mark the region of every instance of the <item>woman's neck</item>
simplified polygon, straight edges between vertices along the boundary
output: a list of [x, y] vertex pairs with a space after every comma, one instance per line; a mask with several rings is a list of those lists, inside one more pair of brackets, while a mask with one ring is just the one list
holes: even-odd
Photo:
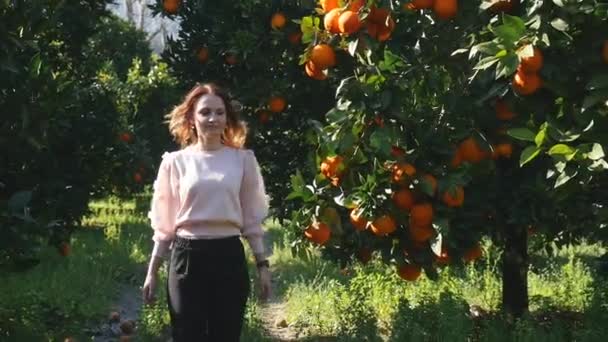
[[197, 150], [208, 151], [216, 150], [220, 149], [224, 146], [221, 141], [221, 139], [199, 139], [196, 145], [195, 146]]

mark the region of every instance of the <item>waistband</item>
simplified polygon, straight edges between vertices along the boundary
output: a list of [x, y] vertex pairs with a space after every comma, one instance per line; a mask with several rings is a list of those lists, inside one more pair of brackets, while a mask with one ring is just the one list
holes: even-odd
[[242, 245], [241, 241], [239, 236], [233, 236], [217, 238], [208, 239], [200, 238], [187, 238], [176, 236], [173, 242], [174, 247], [178, 247], [188, 249], [219, 249], [228, 248], [236, 246]]

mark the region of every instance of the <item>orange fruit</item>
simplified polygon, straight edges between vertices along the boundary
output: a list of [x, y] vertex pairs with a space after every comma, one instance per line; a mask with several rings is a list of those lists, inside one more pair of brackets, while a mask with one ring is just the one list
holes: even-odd
[[393, 166], [392, 171], [392, 181], [396, 183], [400, 183], [406, 180], [410, 179], [414, 176], [416, 172], [416, 168], [412, 165], [408, 163], [398, 163]]
[[495, 103], [495, 107], [496, 117], [498, 120], [509, 121], [507, 120], [512, 120], [516, 115], [509, 107], [506, 102], [502, 99], [497, 99]]
[[432, 8], [434, 4], [434, 0], [412, 0], [411, 3], [415, 9], [427, 9]]
[[380, 236], [390, 234], [396, 230], [396, 223], [392, 217], [388, 215], [384, 215], [371, 222], [370, 227], [373, 233]]
[[360, 231], [365, 230], [369, 222], [369, 221], [364, 218], [361, 212], [358, 208], [354, 208], [356, 209], [351, 210], [349, 217], [350, 218], [350, 222], [352, 223], [356, 230]]
[[483, 253], [481, 247], [478, 242], [472, 247], [470, 248], [466, 251], [465, 252], [463, 256], [463, 260], [466, 262], [471, 262], [476, 260], [480, 258], [481, 257]]
[[520, 68], [526, 73], [536, 73], [542, 68], [543, 64], [543, 56], [541, 50], [534, 46], [533, 51], [534, 51], [532, 56], [522, 58], [520, 64]]
[[414, 225], [410, 225], [409, 227], [409, 231], [410, 237], [412, 241], [419, 242], [423, 242], [427, 241], [433, 236], [435, 232], [432, 226], [428, 225], [420, 226]]
[[391, 147], [391, 155], [396, 158], [403, 157], [405, 156], [406, 152], [403, 148], [394, 145], [392, 146]]
[[286, 17], [283, 13], [279, 12], [272, 14], [271, 21], [271, 27], [274, 29], [281, 29], [285, 26], [287, 22], [287, 18]]
[[526, 73], [519, 67], [513, 78], [512, 83], [513, 90], [517, 93], [521, 95], [530, 95], [536, 92], [542, 85], [542, 80], [537, 74], [533, 73]]
[[378, 25], [370, 21], [367, 21], [366, 24], [367, 34], [373, 38], [377, 39], [378, 31]]
[[422, 176], [422, 181], [430, 185], [432, 194], [435, 194], [437, 190], [437, 186], [438, 186], [436, 178], [432, 175], [428, 174], [426, 174]]
[[135, 332], [135, 322], [131, 320], [126, 320], [122, 322], [121, 322], [119, 326], [120, 329], [124, 334], [129, 335]]
[[268, 122], [270, 118], [270, 114], [272, 114], [267, 110], [263, 110], [259, 111], [259, 119], [260, 123], [264, 124]]
[[335, 53], [332, 47], [326, 44], [319, 44], [313, 47], [311, 51], [310, 58], [317, 67], [321, 69], [326, 69], [332, 67], [336, 64], [336, 58]]
[[323, 245], [330, 239], [331, 233], [329, 226], [327, 224], [320, 222], [315, 222], [307, 227], [304, 233], [305, 237], [316, 244]]
[[411, 264], [405, 264], [398, 267], [397, 272], [399, 276], [400, 277], [405, 280], [410, 281], [414, 281], [418, 279], [420, 277], [421, 273], [421, 269], [419, 266]]
[[413, 193], [408, 189], [403, 188], [397, 191], [392, 194], [392, 199], [398, 209], [409, 211], [415, 203], [415, 199]]
[[143, 179], [142, 175], [140, 174], [142, 173], [137, 172], [135, 174], [134, 172], [133, 178], [136, 183], [141, 183]]
[[365, 5], [365, 1], [367, 0], [351, 0], [349, 6], [348, 5], [348, 10], [355, 12], [357, 12]]
[[288, 37], [289, 42], [294, 45], [297, 45], [301, 43], [302, 34], [300, 31], [296, 31], [289, 34]]
[[60, 244], [58, 248], [58, 251], [60, 255], [65, 257], [71, 254], [71, 247], [69, 243], [65, 242], [64, 242]]
[[207, 47], [203, 47], [199, 49], [197, 53], [197, 58], [200, 63], [203, 63], [207, 62], [209, 56], [209, 52]]
[[388, 17], [388, 25], [386, 25], [378, 26], [376, 39], [379, 41], [385, 41], [389, 39], [390, 38], [395, 27], [395, 23], [392, 18]]
[[459, 150], [457, 149], [452, 158], [450, 162], [450, 166], [453, 168], [456, 168], [460, 166], [462, 162], [462, 157]]
[[238, 59], [236, 55], [237, 54], [231, 53], [227, 53], [225, 56], [225, 63], [229, 65], [235, 65], [238, 63]]
[[513, 9], [514, 3], [513, 5], [513, 0], [498, 0], [500, 1], [492, 0], [485, 0], [488, 1], [493, 1], [495, 2], [488, 10], [494, 13], [503, 12], [509, 12]]
[[322, 174], [329, 178], [333, 178], [338, 177], [342, 174], [344, 167], [343, 162], [343, 158], [338, 155], [327, 157], [323, 160], [320, 166]]
[[358, 31], [361, 26], [361, 22], [356, 12], [346, 10], [340, 15], [338, 19], [338, 28], [341, 33], [350, 35]]
[[511, 143], [501, 143], [494, 146], [493, 147], [494, 150], [493, 157], [495, 159], [502, 157], [505, 158], [510, 158], [512, 154], [513, 150], [513, 147]]
[[459, 148], [459, 153], [463, 161], [467, 161], [473, 163], [479, 162], [487, 157], [487, 152], [480, 147], [477, 142], [473, 137], [469, 137], [460, 143]]
[[109, 321], [113, 322], [117, 322], [120, 321], [120, 316], [119, 312], [115, 311], [114, 311], [110, 313], [109, 317]]
[[324, 71], [320, 69], [316, 67], [316, 66], [312, 61], [308, 61], [305, 65], [305, 71], [308, 76], [313, 79], [318, 80], [324, 80], [327, 78], [327, 74], [323, 72]]
[[339, 20], [341, 13], [341, 9], [339, 8], [335, 8], [326, 13], [323, 21], [325, 29], [326, 30], [333, 34], [337, 34], [340, 33], [339, 24]]
[[276, 113], [282, 112], [286, 107], [287, 104], [285, 99], [283, 97], [279, 96], [274, 96], [270, 98], [268, 102], [268, 106], [271, 112]]
[[395, 22], [390, 16], [390, 11], [385, 8], [373, 8], [367, 18], [367, 24], [368, 34], [372, 37], [380, 41], [384, 41], [388, 39], [391, 35], [395, 27]]
[[319, 3], [325, 14], [326, 13], [337, 8], [339, 5], [339, 0], [320, 0]]
[[605, 40], [602, 47], [602, 54], [601, 52], [602, 59], [604, 62], [604, 63], [608, 64], [608, 40]]
[[433, 10], [439, 19], [446, 20], [450, 19], [456, 16], [458, 9], [458, 4], [457, 0], [435, 0], [433, 6]]
[[124, 142], [127, 143], [131, 142], [132, 138], [132, 135], [128, 132], [124, 132], [119, 135], [119, 139]]
[[444, 192], [443, 196], [442, 197], [442, 201], [449, 207], [460, 207], [463, 205], [464, 199], [464, 190], [462, 186], [457, 186], [457, 187], [453, 189], [453, 192], [448, 190], [449, 191]]
[[420, 203], [422, 204], [417, 204], [413, 206], [410, 210], [410, 226], [431, 226], [433, 219], [433, 206], [429, 203]]
[[177, 13], [178, 7], [179, 9], [180, 1], [178, 0], [164, 0], [163, 3], [163, 7], [164, 11], [170, 14], [174, 14]]
[[410, 2], [411, 3], [405, 3], [402, 5], [402, 9], [405, 11], [416, 11], [417, 9], [414, 4]]

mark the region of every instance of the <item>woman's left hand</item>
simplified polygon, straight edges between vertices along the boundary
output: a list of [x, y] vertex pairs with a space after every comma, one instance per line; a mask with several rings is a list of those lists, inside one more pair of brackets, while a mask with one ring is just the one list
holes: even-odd
[[271, 279], [271, 275], [270, 271], [268, 267], [259, 267], [258, 270], [258, 276], [260, 292], [259, 297], [263, 300], [267, 300], [271, 297], [272, 291]]

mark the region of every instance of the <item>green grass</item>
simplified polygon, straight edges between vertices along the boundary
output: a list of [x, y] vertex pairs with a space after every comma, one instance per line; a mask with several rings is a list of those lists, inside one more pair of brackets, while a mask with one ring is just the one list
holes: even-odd
[[[499, 256], [491, 246], [485, 245], [485, 258], [474, 265], [442, 269], [438, 281], [431, 281], [422, 276], [417, 282], [405, 282], [396, 276], [394, 269], [374, 260], [366, 266], [354, 263], [345, 275], [337, 265], [321, 258], [314, 248], [306, 259], [293, 257], [285, 232], [277, 222], [269, 221], [265, 226], [273, 248], [271, 259], [273, 276], [278, 285], [276, 291], [286, 302], [286, 318], [292, 329], [296, 329], [302, 336], [301, 340], [378, 341], [599, 341], [608, 336], [608, 284], [595, 273], [593, 259], [607, 251], [603, 246], [586, 244], [560, 249], [554, 257], [538, 252], [532, 256], [529, 277], [530, 315], [512, 324], [500, 316], [501, 286], [498, 264]], [[146, 214], [149, 198], [139, 197], [128, 201], [111, 198], [91, 203], [93, 213], [83, 221], [85, 227], [72, 236], [72, 255], [62, 258], [54, 248], [45, 248], [41, 264], [25, 272], [3, 275], [0, 290], [0, 341], [61, 341], [67, 336], [75, 336], [79, 341], [90, 340], [91, 335], [85, 328], [98, 326], [104, 322], [119, 294], [121, 283], [139, 287], [143, 282], [147, 262], [152, 245], [151, 232]], [[169, 325], [164, 286], [159, 286], [157, 304], [144, 307], [138, 321], [138, 341], [157, 341], [167, 336]], [[250, 299], [242, 341], [266, 341], [260, 317], [259, 303]], [[473, 319], [468, 315], [471, 304], [487, 312], [478, 319]], [[160, 276], [163, 283], [166, 278], [166, 268], [162, 267]], [[249, 262], [253, 260], [249, 247], [245, 244]], [[255, 276], [253, 267], [250, 263], [251, 277]], [[254, 285], [251, 299], [257, 289]]]

